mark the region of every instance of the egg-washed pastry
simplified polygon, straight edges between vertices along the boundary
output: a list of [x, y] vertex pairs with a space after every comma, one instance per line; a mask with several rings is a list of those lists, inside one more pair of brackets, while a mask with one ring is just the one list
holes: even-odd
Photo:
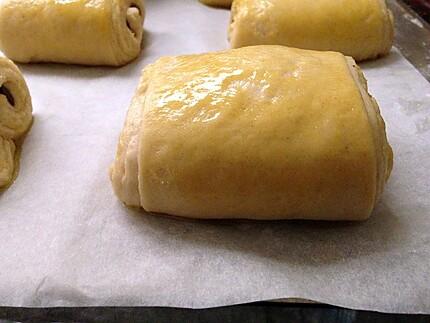
[[224, 7], [229, 8], [232, 4], [233, 0], [198, 0], [204, 4], [211, 6]]
[[194, 218], [304, 219], [329, 220], [362, 220], [369, 217], [381, 193], [392, 168], [392, 152], [386, 138], [385, 127], [376, 102], [368, 93], [365, 79], [353, 59], [336, 52], [321, 52], [295, 49], [279, 46], [256, 46], [221, 52], [187, 56], [165, 57], [145, 68], [139, 86], [131, 104], [119, 142], [116, 158], [111, 169], [111, 177], [114, 191], [126, 205], [141, 207], [147, 211]]
[[137, 57], [141, 50], [144, 14], [143, 0], [69, 0], [65, 1], [51, 0], [4, 0], [0, 6], [0, 49], [12, 60], [23, 63], [34, 62], [51, 62], [90, 65], [105, 65], [118, 66], [126, 64]]
[[232, 7], [229, 35], [231, 46], [235, 48], [253, 45], [262, 45], [267, 44], [282, 45], [306, 49], [338, 51], [353, 58], [358, 61], [375, 58], [388, 53], [392, 47], [394, 31], [392, 13], [388, 10], [384, 0], [345, 0], [341, 1], [325, 0], [235, 0]]
[[20, 142], [30, 127], [32, 122], [32, 107], [31, 98], [25, 81], [20, 71], [12, 61], [2, 57], [0, 59], [0, 189], [6, 188], [12, 183], [16, 175], [18, 164], [18, 154]]

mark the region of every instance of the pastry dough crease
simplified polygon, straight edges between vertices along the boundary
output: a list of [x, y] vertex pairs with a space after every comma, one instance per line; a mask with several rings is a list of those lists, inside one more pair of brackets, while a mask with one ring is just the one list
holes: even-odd
[[17, 145], [24, 136], [30, 127], [32, 122], [32, 109], [31, 98], [26, 83], [17, 67], [9, 60], [5, 58], [0, 58], [0, 188], [4, 188], [10, 185], [16, 175], [17, 163]]
[[52, 62], [91, 65], [103, 65], [118, 66], [126, 64], [137, 57], [141, 50], [144, 14], [145, 14], [143, 0], [70, 0], [66, 1], [54, 0], [4, 0], [0, 6], [0, 49], [12, 60], [23, 63], [34, 62]]
[[368, 94], [366, 81], [353, 59], [336, 52], [321, 52], [288, 48], [281, 46], [257, 46], [206, 54], [162, 58], [144, 69], [140, 83], [131, 104], [119, 142], [116, 158], [111, 168], [111, 179], [115, 193], [127, 205], [141, 207], [147, 211], [194, 218], [305, 219], [328, 220], [362, 220], [369, 217], [382, 192], [392, 168], [392, 152], [386, 137], [384, 123], [375, 100]]

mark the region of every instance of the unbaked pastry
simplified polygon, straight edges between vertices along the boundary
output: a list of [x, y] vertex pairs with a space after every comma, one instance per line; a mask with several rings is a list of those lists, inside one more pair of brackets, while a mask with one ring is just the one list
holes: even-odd
[[393, 44], [393, 18], [384, 0], [317, 0], [235, 0], [232, 7], [229, 35], [231, 46], [235, 48], [246, 46], [267, 44], [282, 45], [306, 49], [338, 51], [353, 57], [357, 60], [371, 59], [388, 53]]
[[234, 0], [198, 0], [201, 2], [207, 5], [212, 6], [224, 7], [228, 8], [232, 5], [232, 1]]
[[0, 189], [4, 188], [10, 185], [16, 175], [18, 161], [17, 146], [19, 146], [21, 140], [30, 127], [32, 122], [32, 109], [31, 98], [26, 83], [16, 65], [8, 59], [1, 57], [0, 60]]
[[366, 81], [353, 59], [336, 52], [321, 52], [295, 49], [279, 46], [256, 46], [227, 51], [189, 56], [165, 57], [145, 68], [138, 88], [130, 107], [119, 142], [116, 158], [111, 169], [111, 177], [114, 191], [126, 205], [142, 207], [147, 211], [194, 218], [304, 219], [333, 220], [361, 220], [369, 217], [381, 193], [392, 168], [392, 152], [386, 138], [384, 123], [375, 100], [367, 93]]
[[11, 59], [17, 62], [50, 62], [69, 63], [89, 65], [110, 65], [115, 66], [124, 65], [138, 56], [140, 52], [142, 39], [144, 14], [143, 0], [69, 0], [65, 1], [53, 0], [4, 0], [0, 6], [0, 49]]

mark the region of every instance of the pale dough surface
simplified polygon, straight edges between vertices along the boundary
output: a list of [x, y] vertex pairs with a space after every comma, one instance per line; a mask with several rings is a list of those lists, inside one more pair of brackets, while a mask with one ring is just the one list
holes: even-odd
[[198, 0], [201, 2], [207, 5], [212, 6], [226, 7], [230, 7], [232, 4], [233, 0]]
[[393, 18], [386, 5], [384, 0], [246, 0], [235, 0], [232, 7], [231, 20], [229, 31], [229, 36], [232, 48], [236, 48], [245, 46], [266, 44], [281, 45], [306, 49], [338, 51], [357, 60], [371, 59], [388, 53], [392, 46], [393, 38]]
[[25, 63], [32, 62], [53, 62], [92, 65], [111, 65], [116, 66], [125, 64], [138, 56], [141, 50], [144, 14], [144, 5], [142, 0], [70, 0], [66, 1], [54, 0], [4, 0], [0, 6], [0, 49], [12, 60]]
[[19, 142], [31, 126], [32, 118], [32, 107], [31, 98], [25, 81], [20, 71], [12, 61], [2, 57], [0, 59], [0, 189], [9, 186], [13, 180], [16, 173], [16, 169], [18, 161], [17, 150], [17, 142]]
[[116, 159], [111, 170], [111, 176], [114, 189], [119, 198], [128, 205], [142, 207], [148, 211], [195, 218], [308, 219], [341, 220], [354, 220], [365, 219], [370, 215], [392, 168], [392, 153], [385, 134], [385, 126], [375, 101], [368, 95], [364, 78], [352, 59], [335, 52], [319, 52], [295, 49], [279, 46], [257, 46], [208, 54], [162, 58], [146, 68], [130, 108], [119, 143]]

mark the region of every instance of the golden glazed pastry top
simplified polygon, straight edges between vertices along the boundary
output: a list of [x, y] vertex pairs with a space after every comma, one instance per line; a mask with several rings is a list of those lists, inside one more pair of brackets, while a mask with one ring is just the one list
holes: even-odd
[[358, 73], [353, 61], [338, 53], [308, 51], [276, 46], [258, 46], [216, 53], [163, 58], [146, 68], [130, 109], [119, 144], [117, 157], [112, 169], [112, 181], [116, 193], [126, 204], [143, 207], [147, 211], [202, 218], [236, 218], [272, 219], [293, 218], [320, 219], [364, 219], [370, 215], [391, 169], [391, 150], [386, 140], [384, 124], [374, 101], [368, 96], [362, 76]]
[[369, 59], [388, 53], [392, 45], [393, 39], [393, 25], [392, 16], [387, 7], [384, 0], [249, 0], [235, 0], [233, 4], [229, 32], [229, 37], [233, 48], [246, 46], [267, 44], [282, 45], [306, 49], [338, 51], [359, 60]]

